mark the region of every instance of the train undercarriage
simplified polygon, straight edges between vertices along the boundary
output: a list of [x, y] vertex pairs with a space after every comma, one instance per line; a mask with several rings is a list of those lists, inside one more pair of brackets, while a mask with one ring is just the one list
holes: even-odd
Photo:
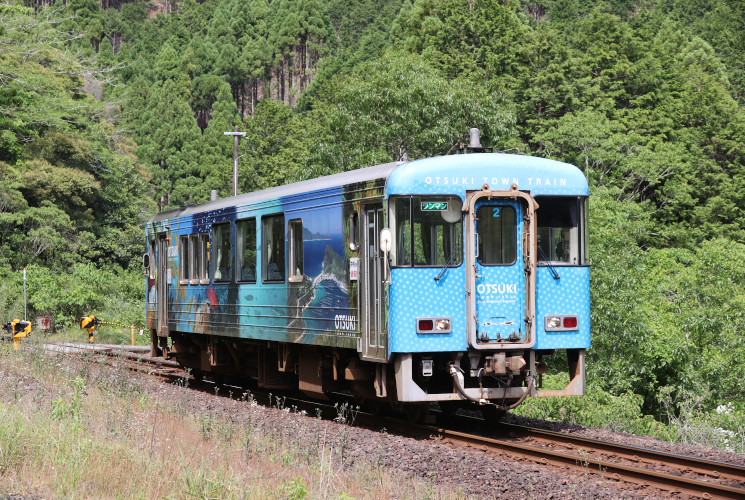
[[394, 354], [391, 363], [378, 363], [361, 360], [357, 350], [243, 339], [190, 333], [171, 332], [170, 339], [153, 335], [153, 354], [176, 360], [198, 378], [206, 375], [217, 380], [238, 379], [254, 379], [260, 388], [278, 390], [299, 391], [312, 398], [328, 399], [337, 393], [350, 393], [356, 401], [374, 411], [383, 407], [398, 409], [418, 419], [431, 402], [438, 402], [441, 408], [453, 411], [460, 407], [471, 406], [481, 407], [485, 414], [498, 415], [517, 406], [528, 397], [580, 395], [584, 393], [584, 349], [568, 350], [565, 362], [569, 373], [569, 383], [563, 390], [541, 391], [541, 376], [549, 369], [545, 360], [554, 352], [520, 351], [500, 352], [416, 353]]

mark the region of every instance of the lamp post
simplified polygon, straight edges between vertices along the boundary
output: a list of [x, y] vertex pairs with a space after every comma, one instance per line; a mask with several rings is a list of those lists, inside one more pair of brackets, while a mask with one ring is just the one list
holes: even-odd
[[238, 126], [236, 126], [233, 132], [224, 132], [224, 135], [230, 136], [234, 136], [234, 159], [233, 182], [233, 196], [236, 196], [238, 193], [238, 172], [239, 150], [239, 139], [246, 136], [246, 132], [238, 132]]

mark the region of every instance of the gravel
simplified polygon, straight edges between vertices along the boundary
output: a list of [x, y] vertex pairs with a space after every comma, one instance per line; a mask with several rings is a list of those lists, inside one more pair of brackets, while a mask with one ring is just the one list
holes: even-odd
[[[396, 475], [424, 480], [450, 494], [471, 498], [550, 499], [615, 498], [684, 498], [681, 496], [639, 485], [620, 483], [591, 470], [580, 470], [539, 464], [469, 447], [446, 444], [436, 439], [420, 440], [320, 419], [275, 408], [251, 405], [250, 417], [247, 417], [247, 403], [179, 387], [161, 385], [151, 390], [168, 392], [189, 391], [188, 403], [196, 411], [209, 411], [235, 422], [241, 422], [249, 418], [254, 427], [272, 435], [285, 434], [293, 437], [301, 448], [317, 447], [321, 435], [325, 444], [341, 451], [345, 465], [351, 469], [360, 464], [381, 464]], [[745, 456], [720, 450], [666, 443], [657, 439], [553, 422], [537, 421], [509, 415], [508, 420], [515, 423], [605, 440], [728, 462], [745, 464]]]

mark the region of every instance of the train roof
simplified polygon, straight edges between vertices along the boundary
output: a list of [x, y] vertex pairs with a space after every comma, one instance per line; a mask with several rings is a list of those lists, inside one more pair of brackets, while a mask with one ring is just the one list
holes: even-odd
[[221, 199], [202, 204], [189, 206], [184, 208], [162, 212], [153, 217], [152, 221], [164, 220], [186, 215], [221, 209], [304, 193], [322, 190], [377, 179], [388, 178], [394, 169], [405, 162], [392, 162], [361, 169], [354, 170], [271, 188]]
[[510, 190], [513, 184], [517, 185], [518, 189], [529, 192], [534, 196], [548, 195], [559, 196], [589, 196], [588, 183], [582, 171], [573, 165], [540, 157], [506, 154], [480, 153], [474, 154], [445, 156], [429, 158], [410, 162], [397, 168], [388, 179], [388, 194], [453, 194], [464, 195], [466, 191], [479, 190], [488, 185], [490, 190]]
[[576, 166], [540, 157], [492, 153], [474, 153], [476, 154], [442, 156], [406, 162], [393, 162], [341, 173], [225, 198], [198, 205], [162, 212], [153, 217], [152, 222], [183, 216], [238, 206], [310, 192], [319, 191], [377, 179], [386, 179], [388, 194], [463, 194], [468, 190], [480, 189], [487, 183], [492, 190], [509, 190], [513, 184], [517, 184], [519, 189], [529, 191], [534, 195], [581, 196], [589, 194], [587, 181], [583, 174]]

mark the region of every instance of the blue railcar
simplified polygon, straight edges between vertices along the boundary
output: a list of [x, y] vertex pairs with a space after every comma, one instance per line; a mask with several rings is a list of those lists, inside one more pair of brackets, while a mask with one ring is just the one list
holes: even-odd
[[[198, 375], [253, 377], [265, 388], [295, 388], [318, 397], [344, 389], [365, 401], [381, 401], [421, 408], [436, 400], [446, 407], [467, 402], [505, 410], [532, 396], [583, 395], [585, 350], [590, 347], [590, 295], [586, 221], [587, 181], [578, 168], [564, 163], [528, 156], [481, 153], [464, 154], [385, 164], [219, 200], [158, 214], [146, 225], [149, 252], [148, 319], [154, 353], [175, 359]], [[554, 358], [568, 364], [569, 384], [562, 390], [542, 390], [538, 381], [555, 351], [566, 351]]]

